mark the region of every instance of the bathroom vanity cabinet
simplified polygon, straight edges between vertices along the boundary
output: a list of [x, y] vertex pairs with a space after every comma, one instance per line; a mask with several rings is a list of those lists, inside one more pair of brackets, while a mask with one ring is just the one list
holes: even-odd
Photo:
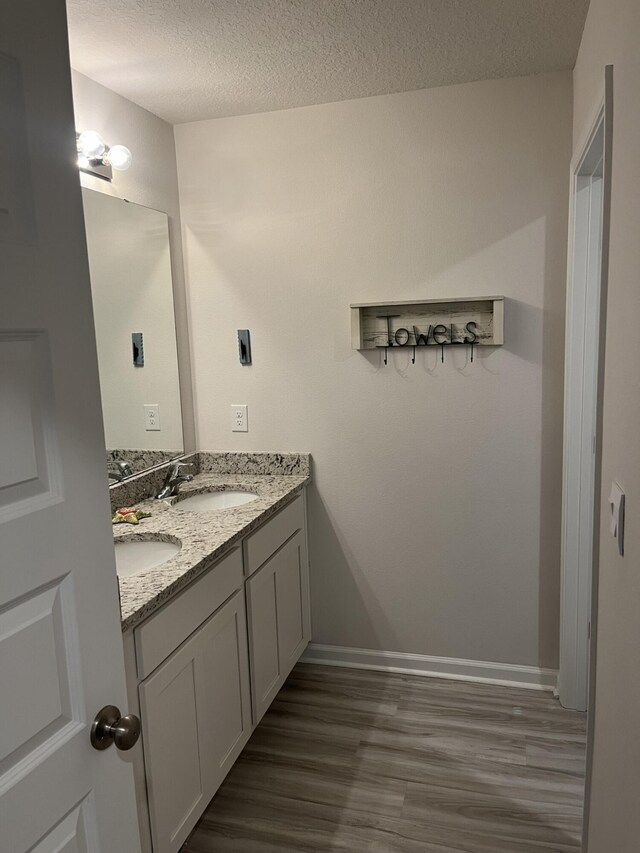
[[141, 742], [132, 750], [143, 853], [177, 853], [310, 640], [309, 589], [304, 497], [300, 492], [291, 502], [207, 569], [194, 581], [124, 637], [130, 707], [139, 714], [142, 725]]

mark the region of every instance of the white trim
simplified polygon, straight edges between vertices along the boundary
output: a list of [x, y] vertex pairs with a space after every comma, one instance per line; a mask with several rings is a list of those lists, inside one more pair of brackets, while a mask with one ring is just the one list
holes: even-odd
[[598, 503], [596, 497], [598, 447], [600, 440], [598, 421], [599, 366], [602, 353], [601, 285], [603, 277], [602, 262], [604, 180], [601, 167], [596, 171], [596, 161], [602, 157], [605, 144], [604, 97], [571, 162], [571, 198], [569, 224], [565, 364], [561, 579], [560, 659], [559, 693], [564, 707], [585, 711], [587, 707], [590, 639], [592, 569], [594, 548], [594, 525]]
[[557, 670], [529, 666], [405, 653], [355, 648], [310, 643], [301, 659], [303, 663], [373, 670], [395, 673], [492, 684], [515, 687], [551, 691], [556, 687]]
[[614, 65], [606, 65], [604, 76], [604, 94], [602, 100], [604, 104], [603, 221], [601, 294], [600, 311], [600, 323], [597, 430], [596, 435], [596, 464], [595, 493], [598, 497], [594, 507], [594, 533], [591, 594], [591, 647], [589, 665], [589, 680], [586, 763], [583, 817], [582, 846], [583, 851], [589, 850], [590, 820], [590, 808], [592, 797], [593, 753], [596, 701], [596, 666], [597, 651], [600, 529], [599, 511], [602, 499], [602, 435], [605, 353], [607, 313], [610, 221], [611, 217], [611, 188], [614, 100]]

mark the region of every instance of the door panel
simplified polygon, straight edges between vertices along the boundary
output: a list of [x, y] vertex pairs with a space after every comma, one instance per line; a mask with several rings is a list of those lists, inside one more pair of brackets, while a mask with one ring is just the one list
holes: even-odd
[[52, 365], [48, 336], [44, 330], [17, 329], [0, 331], [0, 384], [3, 404], [0, 410], [0, 444], [2, 451], [0, 462], [0, 520], [8, 520], [56, 503], [62, 499], [60, 460], [54, 415], [54, 407], [51, 390]]
[[77, 807], [46, 835], [33, 851], [33, 853], [88, 853], [89, 849], [87, 842], [87, 837], [85, 823], [90, 807], [86, 801]]
[[[0, 615], [0, 672], [7, 674], [7, 682], [12, 685], [3, 698], [3, 723], [0, 727], [0, 767], [5, 772], [16, 769], [26, 759], [31, 760], [38, 749], [68, 726], [81, 726], [82, 722], [73, 711], [73, 706], [78, 707], [77, 697], [72, 697], [70, 684], [78, 684], [78, 674], [69, 639], [65, 634], [64, 621], [73, 618], [73, 603], [64, 593], [69, 581], [68, 576], [60, 583], [56, 583], [8, 605]], [[33, 654], [34, 649], [40, 649], [38, 656]]]

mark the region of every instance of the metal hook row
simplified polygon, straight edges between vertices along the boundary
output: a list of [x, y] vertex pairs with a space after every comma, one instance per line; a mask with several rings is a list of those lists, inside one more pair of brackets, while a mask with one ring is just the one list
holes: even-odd
[[[474, 359], [474, 347], [478, 346], [479, 341], [467, 342], [469, 343], [457, 342], [453, 344], [444, 342], [444, 343], [435, 344], [441, 348], [441, 363], [444, 363], [444, 352], [445, 346], [469, 346], [471, 350], [470, 363], [473, 363]], [[388, 349], [404, 349], [405, 345], [388, 347], [388, 346], [383, 347], [384, 351], [384, 365], [388, 365]], [[412, 354], [411, 363], [415, 365], [416, 359], [416, 345], [412, 345]]]

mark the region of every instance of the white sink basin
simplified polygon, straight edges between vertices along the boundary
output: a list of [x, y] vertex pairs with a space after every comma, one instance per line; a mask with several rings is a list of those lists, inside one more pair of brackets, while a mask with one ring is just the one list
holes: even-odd
[[153, 540], [126, 540], [115, 543], [116, 567], [118, 577], [129, 577], [150, 569], [155, 568], [165, 563], [180, 551], [181, 545], [177, 543]]
[[259, 495], [250, 491], [230, 490], [215, 491], [192, 495], [184, 498], [175, 505], [178, 509], [199, 512], [204, 512], [216, 510], [227, 509], [240, 506], [255, 500]]

